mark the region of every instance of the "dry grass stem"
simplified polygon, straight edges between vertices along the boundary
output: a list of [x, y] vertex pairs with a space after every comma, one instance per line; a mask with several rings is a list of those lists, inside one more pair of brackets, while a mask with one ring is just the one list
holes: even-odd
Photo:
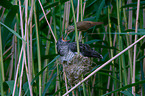
[[[132, 83], [135, 83], [135, 74], [136, 60], [136, 55], [137, 45], [135, 45], [134, 48], [134, 53], [133, 57], [134, 55], [133, 62], [133, 69], [132, 72], [133, 70]], [[139, 12], [140, 4], [140, 0], [138, 0], [137, 5], [136, 19], [135, 32], [136, 34], [138, 29], [138, 24]], [[133, 86], [132, 89], [132, 94], [135, 95], [135, 86]], [[137, 39], [137, 35], [135, 35], [135, 42]]]
[[56, 42], [57, 42], [56, 38], [54, 34], [50, 25], [47, 19], [45, 12], [41, 3], [40, 0], [38, 0], [42, 10], [45, 17], [47, 23], [49, 27], [52, 34], [55, 41]]

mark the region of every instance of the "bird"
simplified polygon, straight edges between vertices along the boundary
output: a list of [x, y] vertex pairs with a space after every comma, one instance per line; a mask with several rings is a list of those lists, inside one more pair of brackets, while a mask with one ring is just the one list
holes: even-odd
[[[85, 21], [81, 21], [76, 23], [77, 26], [77, 30], [80, 31], [86, 31], [90, 28], [96, 25], [100, 25], [104, 23], [103, 22], [99, 22]], [[74, 25], [71, 25], [70, 27], [69, 25], [67, 29], [68, 33], [70, 33], [75, 30]]]
[[56, 48], [57, 46], [57, 51], [60, 56], [60, 58], [61, 62], [65, 61], [69, 62], [75, 55], [75, 53], [70, 50], [69, 47], [69, 40], [65, 40], [62, 38], [61, 38], [57, 41]]
[[[77, 43], [75, 42], [70, 42], [69, 40], [65, 40], [62, 38], [60, 38], [57, 42], [56, 46], [57, 44], [57, 51], [60, 56], [60, 58], [62, 62], [65, 61], [69, 62], [71, 59], [72, 61], [72, 59], [76, 54], [77, 56]], [[80, 52], [80, 56], [81, 55], [85, 57], [91, 57], [96, 58], [103, 59], [103, 56], [99, 53], [96, 51], [91, 49], [91, 47], [87, 44], [85, 44], [79, 43]]]
[[[87, 21], [81, 21], [76, 23], [77, 26], [77, 30], [80, 31], [86, 31], [90, 28], [96, 25], [100, 25], [104, 23], [103, 22], [99, 22]], [[71, 26], [68, 26], [66, 30], [67, 30], [66, 39], [68, 35], [75, 30], [75, 29], [74, 25], [69, 25]]]

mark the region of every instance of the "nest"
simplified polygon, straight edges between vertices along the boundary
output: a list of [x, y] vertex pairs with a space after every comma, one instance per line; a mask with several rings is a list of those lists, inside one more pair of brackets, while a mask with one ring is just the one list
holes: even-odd
[[65, 73], [66, 71], [66, 74], [68, 81], [69, 84], [73, 85], [77, 83], [82, 80], [82, 75], [85, 76], [89, 71], [90, 73], [91, 68], [92, 70], [91, 65], [94, 63], [95, 64], [91, 58], [82, 56], [83, 55], [75, 55], [72, 59], [71, 61], [67, 62], [63, 62]]

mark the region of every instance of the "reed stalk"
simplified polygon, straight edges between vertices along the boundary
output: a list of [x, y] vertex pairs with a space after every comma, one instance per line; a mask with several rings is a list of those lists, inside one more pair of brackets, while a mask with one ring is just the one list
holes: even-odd
[[22, 57], [21, 59], [22, 55], [23, 46], [22, 46], [19, 57], [19, 60], [17, 66], [15, 77], [13, 90], [12, 96], [15, 96], [15, 91], [17, 82], [18, 74], [20, 64]]
[[[82, 83], [83, 89], [83, 96], [87, 96], [86, 91], [85, 83], [84, 82]], [[82, 74], [82, 79], [83, 81], [84, 77]]]
[[[131, 56], [132, 58], [131, 54], [131, 50], [128, 50], [128, 54], [129, 64], [130, 67], [128, 69], [128, 85], [130, 80], [130, 79], [132, 76], [132, 71], [129, 70], [132, 70], [132, 60]], [[123, 12], [123, 13], [125, 24], [125, 29], [127, 30], [128, 29], [127, 22], [126, 9], [124, 7]], [[128, 47], [130, 42], [129, 41], [129, 36], [127, 35], [126, 34], [127, 45]], [[123, 7], [125, 5], [125, 1], [123, 1]], [[130, 17], [129, 16], [129, 18], [130, 18]]]
[[[45, 55], [49, 55], [50, 45], [50, 41], [46, 41], [46, 44]], [[47, 80], [47, 78], [46, 78], [48, 74], [47, 75], [48, 69], [46, 69], [43, 73], [43, 78], [42, 82], [46, 82]], [[44, 67], [47, 66], [47, 65], [49, 61], [49, 59], [45, 59], [44, 63]], [[50, 39], [51, 39], [50, 30], [48, 30], [47, 38]], [[50, 25], [52, 25], [52, 16], [50, 19]], [[42, 89], [42, 91], [44, 91], [45, 85], [44, 85]]]
[[[38, 24], [36, 10], [36, 4], [34, 2], [34, 11], [35, 25], [36, 34], [37, 44], [37, 49], [38, 63], [38, 72], [42, 71], [41, 70], [41, 59], [40, 48], [39, 39], [38, 28]], [[41, 73], [39, 76], [39, 96], [42, 96], [42, 86]]]
[[0, 26], [0, 79], [1, 77], [0, 81], [1, 95], [2, 96], [4, 96], [4, 91], [3, 82], [5, 81], [4, 72], [3, 58], [2, 48], [2, 44], [1, 31], [1, 24]]
[[24, 68], [24, 60], [26, 59], [23, 58], [21, 71], [20, 78], [20, 82], [19, 80], [20, 84], [19, 91], [19, 96], [21, 96], [22, 86], [22, 80]]
[[[133, 70], [132, 83], [135, 83], [135, 76], [136, 62], [136, 57], [137, 45], [135, 45], [134, 48], [134, 53], [133, 57], [134, 55], [133, 60], [133, 69], [132, 72]], [[136, 18], [135, 31], [136, 34], [138, 30], [138, 24], [139, 12], [140, 4], [140, 0], [138, 0], [137, 5]], [[132, 89], [132, 94], [135, 96], [135, 86], [133, 86]], [[138, 40], [137, 39], [137, 35], [135, 35], [135, 40], [134, 41]]]
[[[20, 16], [20, 20], [21, 30], [22, 38], [24, 38], [23, 34], [23, 23], [22, 14], [23, 16], [21, 6], [21, 1], [19, 0], [19, 8]], [[13, 92], [12, 96], [14, 96], [15, 92], [16, 84], [17, 80], [17, 76], [19, 75], [16, 75], [16, 77], [14, 85]], [[20, 78], [20, 84], [19, 95], [21, 95], [21, 88], [22, 84], [21, 81], [22, 83], [22, 78]], [[25, 52], [25, 49], [24, 45], [25, 45], [23, 41], [22, 40], [23, 45], [22, 46], [22, 50], [20, 51], [24, 50], [22, 51]], [[25, 55], [24, 55], [25, 53], [23, 53], [24, 58], [23, 56], [23, 59], [26, 59]], [[17, 69], [19, 69], [19, 66], [17, 66]], [[16, 74], [18, 74], [18, 71], [17, 72]], [[23, 70], [24, 69], [20, 70], [23, 71]], [[19, 61], [21, 60], [20, 58]], [[25, 40], [26, 39], [24, 39], [24, 40]], [[22, 53], [21, 53], [21, 54], [22, 54]]]
[[13, 70], [13, 66], [14, 56], [14, 37], [13, 35], [12, 42], [12, 46], [11, 53], [12, 53], [11, 57], [10, 66], [9, 64], [10, 68], [9, 72], [9, 76], [8, 80], [10, 81], [12, 77]]
[[[117, 13], [118, 27], [118, 33], [121, 33], [120, 22], [120, 12], [119, 8], [120, 8], [119, 4], [119, 0], [116, 0]], [[121, 59], [123, 58], [119, 57], [119, 79], [121, 83], [122, 81], [122, 68], [121, 63], [122, 65], [122, 60]], [[118, 40], [119, 44], [118, 43], [119, 47], [120, 51], [122, 47], [120, 47], [124, 45], [120, 45], [121, 43], [122, 38], [121, 38], [119, 34], [118, 38], [119, 36], [119, 42]], [[114, 83], [114, 89], [116, 89], [116, 85]], [[120, 82], [120, 85], [119, 83], [121, 89], [122, 85]], [[117, 96], [117, 93], [115, 93], [115, 96]], [[113, 72], [114, 75], [113, 76], [116, 74], [114, 73]], [[121, 96], [121, 93], [120, 94]]]
[[[28, 85], [29, 85], [30, 95], [33, 96], [33, 92], [32, 92], [32, 85], [30, 83], [32, 81], [32, 75], [31, 75], [31, 71], [30, 70], [31, 70], [31, 65], [30, 64], [29, 32], [28, 32], [28, 0], [25, 0], [25, 37], [24, 37], [24, 41], [26, 39], [27, 42], [27, 50], [25, 50], [25, 47], [24, 47], [24, 51], [26, 51], [26, 52], [24, 52], [24, 55], [25, 57], [24, 58], [25, 58], [25, 68], [26, 68], [26, 75], [27, 75], [27, 79], [28, 79]], [[28, 60], [29, 71], [27, 66], [27, 61], [26, 61], [26, 52], [27, 52], [27, 60]], [[32, 16], [32, 12], [34, 11], [32, 10], [33, 8], [31, 8], [31, 13], [30, 14], [31, 16], [30, 16], [30, 21]], [[23, 46], [26, 46], [26, 44], [23, 42]], [[33, 6], [32, 7], [33, 7]]]
[[[109, 38], [109, 42], [111, 47], [113, 47], [112, 41], [111, 30], [111, 26], [110, 13], [110, 6], [108, 6], [108, 24]], [[115, 74], [115, 68], [114, 61], [112, 61], [113, 66], [110, 66], [110, 70], [111, 69], [113, 73], [113, 77], [115, 78], [116, 77]], [[117, 85], [116, 80], [113, 79], [114, 88], [116, 88]], [[109, 89], [109, 85], [111, 85], [109, 83], [111, 82], [109, 82], [111, 78], [109, 76], [108, 79], [108, 84], [107, 89]], [[111, 48], [110, 53], [111, 59], [113, 56], [113, 48], [112, 50]], [[112, 74], [110, 73], [109, 73], [110, 75]]]
[[79, 45], [78, 34], [76, 22], [75, 14], [74, 9], [73, 0], [71, 0], [71, 3], [73, 15], [74, 24], [75, 30], [75, 34], [77, 46], [77, 52], [79, 56], [80, 53]]

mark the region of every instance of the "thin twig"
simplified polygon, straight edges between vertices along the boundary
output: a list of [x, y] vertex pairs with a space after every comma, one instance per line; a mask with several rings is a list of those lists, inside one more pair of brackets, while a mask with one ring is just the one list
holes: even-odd
[[47, 19], [45, 12], [41, 3], [40, 0], [38, 0], [42, 10], [45, 17], [47, 23], [49, 27], [52, 34], [55, 41], [56, 42], [57, 42], [56, 38], [54, 34], [50, 25]]
[[[3, 17], [5, 12], [5, 10], [6, 8], [3, 8], [3, 11], [1, 15], [0, 20], [0, 22]], [[1, 11], [2, 6], [0, 9]]]
[[3, 61], [6, 61], [13, 53], [11, 53], [5, 58], [4, 59]]
[[[42, 16], [39, 20], [40, 21], [46, 16]], [[50, 14], [50, 9], [46, 14], [47, 16], [49, 12]], [[32, 28], [36, 25], [34, 24], [33, 24]]]
[[3, 54], [3, 56], [10, 50], [11, 50], [13, 46], [11, 45]]

